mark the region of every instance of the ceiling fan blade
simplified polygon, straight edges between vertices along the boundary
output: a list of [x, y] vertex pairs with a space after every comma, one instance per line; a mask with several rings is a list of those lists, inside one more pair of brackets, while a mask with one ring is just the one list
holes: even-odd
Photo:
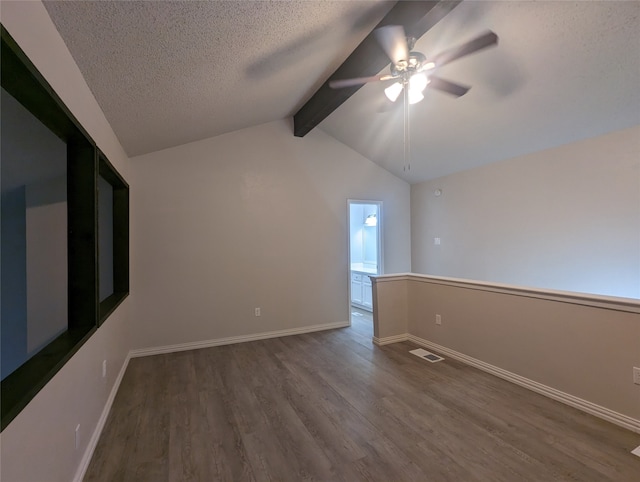
[[334, 80], [330, 80], [328, 83], [329, 87], [336, 89], [355, 86], [360, 85], [371, 82], [390, 80], [395, 78], [394, 76], [388, 74], [384, 75], [375, 76], [367, 77], [362, 77], [346, 79]]
[[408, 61], [409, 57], [409, 49], [407, 43], [405, 32], [403, 27], [398, 25], [387, 25], [375, 30], [375, 35], [378, 42], [386, 53], [394, 65], [398, 64], [401, 61]]
[[429, 76], [430, 83], [429, 81], [428, 87], [445, 92], [454, 96], [459, 97], [467, 93], [471, 89], [469, 87], [454, 83], [436, 76]]
[[493, 31], [488, 31], [482, 35], [466, 43], [454, 48], [442, 52], [431, 59], [437, 67], [439, 67], [459, 58], [476, 52], [480, 50], [498, 44], [498, 37]]

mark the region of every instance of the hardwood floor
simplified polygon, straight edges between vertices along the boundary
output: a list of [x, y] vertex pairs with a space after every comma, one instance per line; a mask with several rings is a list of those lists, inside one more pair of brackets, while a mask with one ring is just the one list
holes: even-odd
[[331, 481], [595, 481], [640, 482], [640, 458], [629, 453], [640, 444], [640, 436], [451, 359], [432, 364], [407, 352], [416, 347], [407, 342], [375, 348], [371, 343], [372, 329], [370, 318], [354, 316], [351, 328], [140, 358], [131, 360], [84, 480], [89, 481], [291, 481], [308, 480]]

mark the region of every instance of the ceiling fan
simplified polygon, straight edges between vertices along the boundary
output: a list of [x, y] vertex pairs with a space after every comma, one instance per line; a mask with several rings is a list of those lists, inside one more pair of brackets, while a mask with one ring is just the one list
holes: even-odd
[[411, 50], [414, 46], [416, 39], [411, 37], [407, 38], [403, 26], [390, 25], [379, 28], [375, 31], [376, 39], [391, 60], [390, 74], [329, 81], [329, 86], [334, 89], [355, 86], [371, 82], [395, 80], [396, 81], [385, 89], [385, 94], [390, 101], [395, 102], [403, 91], [405, 99], [411, 105], [425, 98], [422, 93], [427, 86], [434, 89], [459, 97], [467, 93], [470, 88], [444, 79], [433, 74], [439, 68], [457, 59], [494, 45], [498, 44], [498, 37], [493, 31], [488, 31], [468, 42], [440, 53], [430, 58], [426, 57], [423, 53]]
[[489, 31], [463, 44], [440, 53], [429, 59], [422, 53], [411, 50], [415, 43], [415, 38], [407, 38], [403, 26], [390, 25], [379, 28], [375, 32], [376, 39], [391, 61], [390, 74], [329, 81], [329, 86], [335, 89], [360, 85], [371, 82], [396, 80], [385, 89], [385, 94], [390, 101], [395, 102], [402, 92], [403, 96], [404, 118], [403, 138], [404, 154], [404, 172], [411, 171], [410, 150], [409, 105], [420, 101], [424, 98], [423, 92], [427, 86], [450, 94], [458, 98], [467, 93], [470, 88], [441, 78], [433, 74], [439, 68], [455, 60], [483, 49], [497, 44], [499, 38], [494, 32]]

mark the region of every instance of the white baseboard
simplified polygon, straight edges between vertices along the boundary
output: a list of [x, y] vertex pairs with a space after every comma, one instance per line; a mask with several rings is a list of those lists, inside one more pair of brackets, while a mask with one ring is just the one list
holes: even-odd
[[82, 482], [94, 452], [107, 419], [116, 395], [131, 357], [131, 352], [128, 353], [111, 390], [95, 429], [84, 453], [74, 478], [74, 482]]
[[568, 405], [605, 420], [640, 434], [640, 420], [622, 414], [572, 395], [534, 381], [503, 369], [474, 358], [413, 335], [408, 335], [406, 339], [417, 344], [453, 358], [484, 371]]
[[409, 336], [406, 332], [405, 334], [397, 335], [386, 337], [379, 338], [374, 336], [373, 338], [373, 342], [375, 345], [382, 346], [394, 343], [407, 341]]
[[300, 334], [346, 327], [350, 326], [350, 321], [345, 321], [319, 325], [313, 325], [304, 327], [266, 332], [248, 335], [237, 336], [194, 342], [132, 350], [130, 353], [131, 358], [184, 351], [247, 342]]

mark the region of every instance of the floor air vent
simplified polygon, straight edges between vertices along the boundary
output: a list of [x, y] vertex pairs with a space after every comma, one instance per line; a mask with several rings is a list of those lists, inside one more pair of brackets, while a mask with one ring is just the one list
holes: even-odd
[[412, 350], [409, 352], [432, 363], [438, 362], [444, 360], [444, 358], [437, 355], [429, 352], [423, 349], [414, 349], [416, 350]]

